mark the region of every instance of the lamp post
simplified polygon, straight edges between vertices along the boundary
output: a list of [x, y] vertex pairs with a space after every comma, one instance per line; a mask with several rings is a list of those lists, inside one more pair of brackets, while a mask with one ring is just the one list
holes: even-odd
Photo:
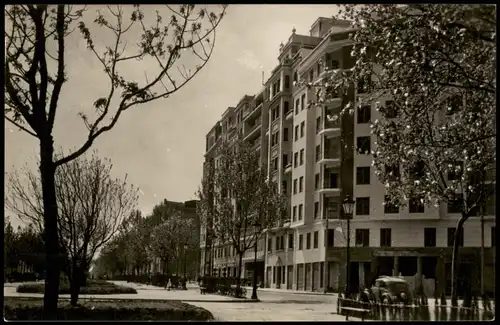
[[350, 240], [350, 220], [352, 216], [355, 201], [351, 199], [348, 194], [343, 201], [343, 208], [345, 217], [347, 220], [347, 237], [346, 260], [346, 286], [345, 291], [346, 297], [347, 299], [350, 295]]
[[257, 300], [258, 299], [257, 292], [257, 257], [258, 235], [260, 231], [261, 225], [257, 221], [254, 225], [255, 229], [255, 235], [254, 256], [253, 277], [253, 283], [252, 294], [251, 299]]

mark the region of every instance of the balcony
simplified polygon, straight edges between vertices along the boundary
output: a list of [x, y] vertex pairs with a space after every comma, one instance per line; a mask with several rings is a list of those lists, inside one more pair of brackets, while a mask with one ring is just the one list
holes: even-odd
[[288, 111], [284, 113], [285, 117], [285, 120], [291, 119], [293, 116], [293, 109], [289, 109]]
[[252, 150], [256, 150], [257, 151], [261, 149], [261, 139], [260, 137], [255, 140], [254, 141], [252, 145]]
[[290, 173], [292, 170], [292, 163], [290, 162], [285, 165], [287, 166], [284, 166], [284, 173]]
[[244, 140], [249, 140], [254, 138], [258, 135], [260, 135], [261, 119], [259, 118], [257, 119], [256, 119], [253, 125], [246, 125], [245, 130], [244, 136]]
[[253, 110], [249, 112], [244, 115], [243, 120], [245, 122], [249, 121], [253, 118], [256, 118], [260, 112], [263, 104], [263, 102], [262, 102], [256, 106]]
[[318, 193], [327, 195], [328, 196], [340, 196], [341, 189], [340, 188], [338, 185], [337, 181], [334, 182], [330, 180], [325, 180], [322, 185], [323, 185], [318, 191]]
[[324, 121], [323, 124], [322, 128], [319, 133], [319, 135], [332, 136], [340, 136], [341, 132], [340, 122], [341, 121], [338, 120], [334, 121]]
[[330, 149], [324, 150], [323, 154], [320, 160], [319, 161], [320, 164], [337, 167], [340, 166], [340, 161], [341, 163], [340, 156], [340, 152], [339, 150], [335, 148], [336, 149]]

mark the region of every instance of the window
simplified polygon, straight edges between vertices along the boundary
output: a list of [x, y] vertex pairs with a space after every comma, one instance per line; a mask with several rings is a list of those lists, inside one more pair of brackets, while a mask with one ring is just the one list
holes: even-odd
[[301, 97], [301, 109], [302, 111], [305, 107], [306, 96], [304, 93]]
[[425, 212], [425, 208], [421, 198], [410, 198], [409, 203], [409, 212], [412, 213], [423, 213]]
[[355, 234], [355, 244], [356, 246], [367, 247], [369, 246], [369, 236], [370, 230], [368, 229], [356, 229]]
[[362, 137], [357, 137], [357, 150], [358, 154], [370, 154], [371, 149], [370, 142], [371, 141], [370, 136], [360, 136]]
[[298, 250], [302, 250], [303, 248], [303, 236], [301, 233], [299, 236], [299, 246]]
[[295, 126], [295, 141], [297, 141], [299, 137], [299, 126], [297, 126], [299, 125]]
[[360, 198], [356, 198], [356, 215], [369, 215], [370, 213], [370, 198], [368, 197], [362, 197]]
[[281, 250], [284, 250], [285, 245], [284, 244], [284, 238], [286, 237], [282, 236], [280, 238], [280, 244]]
[[303, 165], [304, 163], [304, 149], [301, 149], [300, 152], [300, 165]]
[[268, 242], [267, 246], [268, 248], [268, 252], [272, 252], [272, 237], [270, 238], [268, 238]]
[[301, 122], [300, 129], [300, 136], [301, 138], [304, 137], [305, 131], [305, 122], [303, 122], [305, 121]]
[[385, 102], [385, 106], [381, 111], [382, 115], [386, 118], [389, 119], [396, 118], [398, 114], [397, 110], [394, 104], [394, 101], [390, 100]]
[[314, 218], [317, 219], [319, 215], [319, 202], [315, 202], [314, 205]]
[[423, 178], [425, 174], [425, 163], [422, 161], [418, 161], [410, 167], [409, 171], [411, 179], [417, 180]]
[[318, 61], [317, 66], [317, 75], [319, 76], [321, 72], [321, 65]]
[[296, 168], [298, 165], [298, 152], [295, 152], [294, 155], [294, 167]]
[[313, 243], [313, 248], [318, 248], [319, 243], [318, 242], [319, 240], [318, 235], [318, 231], [316, 231], [314, 232]]
[[455, 199], [448, 201], [448, 213], [461, 213], [462, 209], [462, 205], [463, 199], [461, 196], [462, 195], [457, 194], [455, 198]]
[[320, 174], [318, 173], [316, 174], [315, 175], [315, 189], [317, 190], [319, 187], [320, 178]]
[[[287, 181], [282, 181], [282, 192], [285, 196], [287, 193]], [[287, 157], [286, 154], [285, 157]]]
[[287, 115], [290, 110], [289, 103], [288, 101], [284, 101], [284, 114], [283, 114], [284, 116]]
[[391, 234], [391, 228], [381, 228], [380, 231], [380, 247], [391, 247], [391, 241], [392, 243]]
[[436, 228], [424, 228], [424, 247], [436, 247]]
[[273, 159], [273, 169], [274, 171], [278, 170], [278, 159], [277, 157]]
[[335, 230], [333, 229], [328, 229], [327, 239], [327, 243], [328, 247], [333, 247], [334, 245], [334, 234]]
[[311, 249], [311, 233], [307, 233], [306, 238], [306, 249]]
[[300, 99], [298, 99], [300, 98], [296, 99], [295, 104], [295, 114], [297, 115], [299, 112], [300, 103]]
[[275, 245], [276, 243], [276, 251], [281, 250], [281, 246], [280, 245], [281, 243], [280, 236], [276, 236]]
[[321, 158], [321, 145], [317, 145], [315, 151], [315, 159], [317, 163]]
[[398, 180], [400, 177], [400, 172], [399, 165], [395, 164], [393, 165], [387, 165], [385, 166], [385, 170], [386, 174], [388, 174], [390, 179], [393, 180]]
[[316, 134], [318, 134], [321, 130], [321, 116], [319, 116], [318, 118], [317, 116], [316, 123]]
[[297, 194], [297, 179], [294, 179], [293, 182], [293, 194]]
[[399, 213], [399, 209], [398, 205], [390, 202], [390, 197], [386, 195], [385, 197], [384, 206], [384, 213], [387, 214], [394, 214]]
[[297, 209], [299, 209], [298, 214], [299, 216], [299, 220], [302, 220], [303, 216], [303, 204], [299, 204], [299, 208]]
[[[456, 228], [448, 228], [447, 231], [447, 241], [448, 247], [453, 247], [454, 242], [454, 238], [456, 230]], [[458, 236], [458, 245], [462, 248], [464, 244], [463, 229], [462, 230]]]
[[290, 78], [287, 74], [284, 78], [284, 87], [285, 89], [289, 89], [290, 85]]
[[496, 226], [492, 226], [491, 229], [491, 247], [496, 247]]
[[302, 175], [299, 179], [299, 192], [302, 192], [303, 190], [303, 184], [304, 178]]
[[369, 166], [367, 167], [357, 167], [356, 172], [356, 181], [358, 185], [366, 185], [370, 184], [370, 168]]
[[293, 218], [293, 222], [295, 222], [297, 219], [297, 206], [293, 206], [292, 211]]
[[364, 105], [358, 108], [357, 124], [362, 124], [369, 123], [369, 122], [371, 118], [371, 106], [369, 105]]
[[289, 234], [288, 237], [288, 247], [289, 249], [293, 249], [294, 245], [292, 244], [294, 244], [293, 240], [294, 242], [294, 238], [293, 234]]
[[312, 82], [314, 78], [314, 69], [311, 69], [309, 72], [309, 82]]
[[463, 162], [453, 162], [448, 165], [452, 167], [450, 169], [448, 172], [448, 179], [449, 181], [458, 180], [460, 179], [463, 169]]
[[283, 141], [288, 141], [288, 128], [284, 128], [283, 139]]
[[368, 92], [370, 88], [371, 81], [371, 77], [370, 75], [366, 75], [362, 77], [361, 77], [359, 81], [358, 80], [357, 88], [358, 94], [362, 94]]
[[293, 75], [293, 80], [294, 82], [298, 82], [298, 75], [296, 71], [295, 71]]

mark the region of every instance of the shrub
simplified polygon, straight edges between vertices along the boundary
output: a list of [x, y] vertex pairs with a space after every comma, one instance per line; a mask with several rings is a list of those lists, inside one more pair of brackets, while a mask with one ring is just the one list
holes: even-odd
[[[136, 290], [132, 288], [124, 286], [116, 285], [112, 283], [100, 280], [87, 280], [87, 286], [80, 288], [80, 294], [92, 294], [96, 295], [117, 294], [137, 294]], [[42, 281], [38, 283], [31, 283], [19, 285], [16, 290], [16, 292], [21, 293], [39, 293], [43, 294], [45, 290], [45, 285]], [[65, 281], [61, 281], [59, 289], [59, 294], [70, 294], [70, 289], [69, 284]]]
[[[77, 307], [71, 307], [68, 301], [60, 301], [57, 314], [57, 320], [93, 320], [97, 321], [116, 320], [126, 321], [126, 320], [149, 321], [187, 321], [192, 320], [201, 321], [214, 320], [213, 315], [205, 309], [191, 305], [178, 301], [152, 301], [138, 300], [132, 301], [128, 300], [114, 301], [95, 301], [87, 300]], [[4, 301], [4, 318], [11, 321], [20, 320], [42, 320], [43, 300], [39, 298], [30, 298], [6, 297]]]

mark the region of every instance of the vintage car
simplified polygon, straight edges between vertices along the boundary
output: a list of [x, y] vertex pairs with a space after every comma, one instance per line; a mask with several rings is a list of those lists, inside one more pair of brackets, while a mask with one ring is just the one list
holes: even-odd
[[407, 304], [411, 304], [412, 300], [410, 287], [408, 282], [404, 279], [399, 277], [381, 276], [375, 280], [375, 282], [371, 289], [371, 298], [374, 302], [378, 303], [387, 304], [396, 304], [400, 303]]

